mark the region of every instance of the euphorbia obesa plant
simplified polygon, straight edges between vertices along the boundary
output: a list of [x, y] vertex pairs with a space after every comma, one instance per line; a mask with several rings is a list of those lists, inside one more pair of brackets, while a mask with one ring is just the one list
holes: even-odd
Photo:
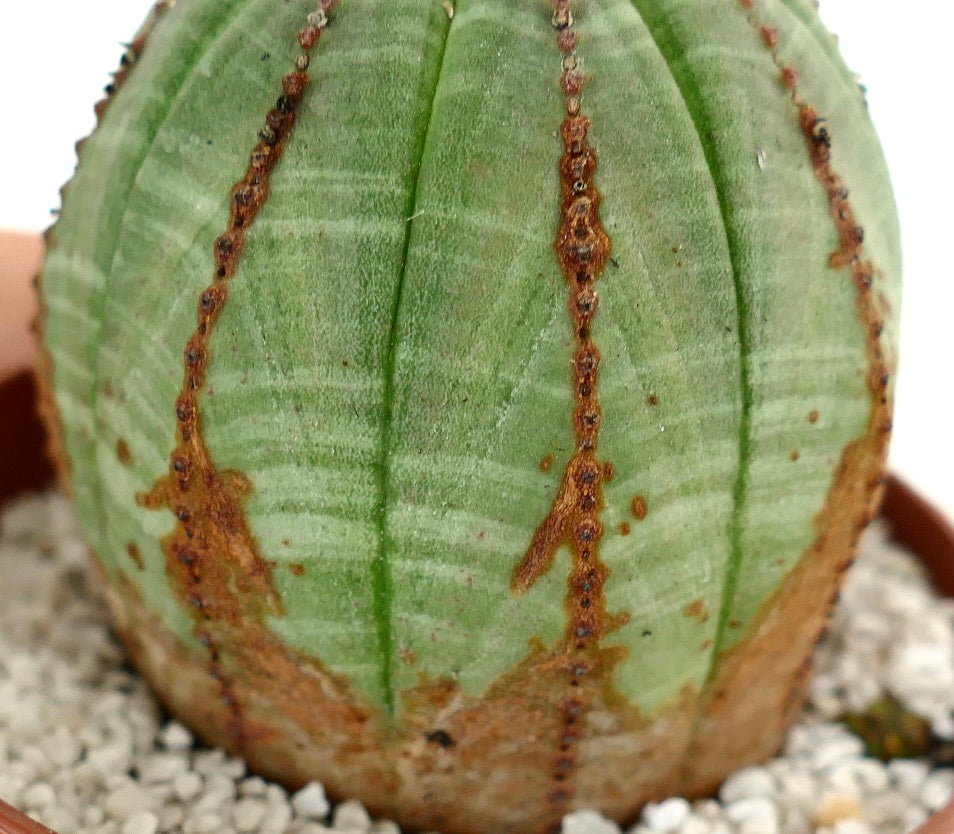
[[861, 93], [807, 0], [344, 0], [335, 8], [305, 0], [182, 0], [161, 4], [125, 58], [50, 237], [42, 284], [50, 416], [65, 469], [127, 646], [169, 707], [199, 731], [292, 785], [315, 779], [411, 826], [455, 832], [532, 832], [553, 827], [567, 810], [591, 806], [624, 820], [651, 798], [711, 790], [730, 769], [772, 754], [801, 702], [809, 655], [878, 493], [889, 427], [899, 263], [892, 197]]

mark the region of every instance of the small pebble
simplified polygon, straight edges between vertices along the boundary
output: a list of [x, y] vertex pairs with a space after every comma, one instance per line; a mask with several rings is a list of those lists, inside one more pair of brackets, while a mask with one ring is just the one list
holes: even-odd
[[190, 731], [183, 725], [175, 720], [171, 720], [162, 728], [159, 738], [160, 742], [164, 748], [170, 751], [187, 751], [192, 747], [194, 740]]
[[834, 739], [818, 747], [811, 756], [811, 765], [816, 770], [822, 770], [848, 760], [856, 759], [862, 756], [864, 752], [864, 745], [860, 738], [846, 734], [838, 739]]
[[267, 811], [267, 805], [262, 799], [250, 797], [243, 797], [232, 807], [232, 821], [238, 831], [243, 832], [253, 832], [259, 827]]
[[725, 805], [741, 799], [752, 797], [763, 797], [772, 796], [775, 791], [775, 781], [772, 776], [764, 767], [746, 767], [729, 776], [719, 790], [719, 798]]
[[617, 824], [607, 819], [597, 811], [591, 810], [580, 810], [564, 816], [562, 823], [561, 834], [620, 834], [620, 830]]
[[267, 807], [266, 813], [260, 828], [259, 834], [284, 834], [285, 830], [292, 818], [292, 810], [287, 802], [283, 799], [279, 802], [270, 803]]
[[266, 782], [261, 777], [255, 776], [243, 779], [239, 784], [238, 792], [241, 796], [265, 796], [268, 787]]
[[273, 783], [267, 783], [264, 794], [270, 805], [279, 805], [287, 802], [288, 796], [286, 790], [280, 785]]
[[310, 819], [324, 819], [330, 811], [330, 804], [326, 798], [324, 788], [320, 783], [310, 782], [291, 797], [292, 808], [299, 817]]
[[901, 818], [901, 830], [907, 832], [911, 832], [924, 823], [928, 816], [928, 812], [919, 806], [908, 806], [905, 810]]
[[24, 791], [22, 793], [20, 801], [24, 807], [30, 810], [35, 811], [41, 810], [53, 805], [56, 800], [56, 795], [54, 790], [48, 783], [40, 782], [32, 785]]
[[862, 791], [869, 794], [878, 795], [887, 789], [889, 780], [888, 775], [883, 763], [869, 758], [864, 758], [855, 762], [850, 766]]
[[329, 834], [333, 831], [317, 821], [309, 821], [294, 825], [293, 829], [290, 829], [286, 834]]
[[791, 807], [797, 808], [806, 813], [810, 813], [816, 801], [817, 786], [810, 772], [795, 770], [787, 767], [784, 774], [779, 778], [779, 796]]
[[156, 783], [171, 782], [178, 776], [186, 772], [190, 766], [185, 754], [157, 754], [146, 758], [138, 764], [137, 769], [140, 780], [145, 783]]
[[145, 809], [152, 810], [153, 800], [145, 789], [134, 782], [130, 781], [108, 793], [104, 801], [104, 808], [108, 816], [118, 822], [123, 823], [137, 812]]
[[864, 822], [859, 819], [852, 818], [838, 820], [833, 827], [834, 834], [872, 834], [871, 828]]
[[895, 790], [886, 790], [880, 793], [868, 796], [865, 800], [864, 817], [869, 823], [877, 828], [886, 827], [898, 820], [902, 817], [910, 801], [904, 794]]
[[332, 826], [334, 829], [358, 832], [365, 832], [369, 830], [371, 823], [370, 817], [363, 804], [355, 800], [348, 800], [338, 805], [334, 810]]
[[709, 834], [710, 830], [710, 823], [696, 814], [690, 814], [683, 822], [678, 830], [678, 834]]
[[192, 762], [192, 767], [196, 772], [205, 776], [219, 772], [225, 767], [226, 755], [224, 751], [220, 749], [212, 749], [210, 750], [202, 750], [194, 754]]
[[146, 811], [139, 811], [130, 816], [126, 821], [121, 830], [121, 834], [156, 834], [159, 826], [159, 818], [153, 813]]
[[185, 802], [191, 800], [201, 792], [204, 782], [203, 778], [197, 773], [191, 771], [176, 777], [173, 783], [174, 792], [178, 799]]
[[738, 834], [779, 834], [779, 822], [775, 815], [770, 817], [754, 817], [742, 820], [737, 829]]
[[184, 834], [223, 834], [224, 822], [221, 816], [213, 812], [205, 812], [197, 815], [192, 815], [187, 818], [183, 826]]
[[814, 817], [815, 824], [819, 826], [830, 827], [834, 826], [839, 820], [857, 819], [861, 817], [861, 804], [857, 795], [851, 794], [843, 794], [829, 793], [823, 795], [816, 806]]
[[52, 764], [61, 770], [68, 770], [80, 757], [82, 753], [82, 747], [74, 735], [64, 726], [58, 726], [54, 731], [43, 743], [43, 749]]
[[162, 806], [159, 813], [159, 827], [163, 832], [172, 831], [181, 827], [185, 816], [185, 812], [182, 806], [175, 804]]
[[887, 763], [887, 770], [890, 782], [903, 790], [906, 794], [912, 794], [918, 790], [926, 778], [929, 768], [926, 762], [910, 759], [896, 759]]
[[378, 820], [373, 822], [370, 829], [370, 834], [401, 834], [400, 828], [397, 823], [391, 820], [384, 819], [382, 820]]
[[947, 768], [934, 771], [925, 779], [920, 792], [920, 803], [930, 812], [938, 810], [954, 797], [954, 769]]
[[650, 803], [643, 809], [642, 820], [650, 829], [661, 834], [668, 834], [677, 830], [689, 815], [691, 809], [688, 801], [680, 797], [666, 799], [659, 803]]
[[776, 806], [768, 797], [760, 796], [755, 796], [737, 800], [726, 806], [725, 813], [729, 821], [738, 824], [750, 822], [768, 826], [773, 825], [777, 826], [777, 820], [778, 814]]

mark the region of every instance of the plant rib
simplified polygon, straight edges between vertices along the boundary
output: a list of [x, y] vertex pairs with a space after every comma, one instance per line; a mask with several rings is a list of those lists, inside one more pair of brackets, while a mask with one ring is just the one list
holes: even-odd
[[216, 468], [201, 433], [200, 394], [205, 389], [212, 332], [227, 301], [230, 283], [235, 275], [248, 231], [268, 197], [271, 175], [280, 160], [295, 123], [297, 109], [307, 85], [308, 54], [320, 35], [320, 28], [310, 22], [297, 34], [302, 51], [295, 70], [282, 78], [282, 94], [267, 115], [244, 177], [232, 187], [227, 230], [213, 241], [215, 271], [212, 283], [202, 292], [197, 307], [197, 325], [184, 350], [183, 384], [176, 400], [176, 445], [171, 455], [168, 473], [157, 480], [150, 492], [137, 495], [137, 503], [152, 509], [164, 507], [172, 511], [177, 523], [163, 541], [167, 574], [177, 595], [189, 606], [195, 621], [195, 634], [207, 652], [210, 676], [218, 683], [218, 696], [229, 713], [227, 731], [231, 745], [242, 751], [248, 734], [231, 672], [227, 665], [228, 641], [219, 637], [222, 626], [235, 626], [245, 618], [258, 623], [265, 613], [279, 614], [282, 606], [271, 584], [269, 565], [261, 555], [244, 513], [244, 503], [252, 485], [240, 472]]
[[[891, 381], [893, 362], [886, 357], [881, 338], [886, 299], [873, 291], [875, 268], [863, 250], [863, 232], [848, 201], [848, 190], [830, 162], [832, 139], [816, 109], [800, 95], [798, 68], [781, 60], [779, 29], [756, 13], [756, 0], [733, 0], [747, 12], [746, 19], [770, 55], [778, 71], [778, 83], [788, 92], [815, 178], [825, 191], [838, 242], [828, 261], [831, 269], [848, 269], [856, 291], [856, 311], [863, 328], [868, 363], [866, 381], [872, 401], [868, 423], [863, 433], [844, 448], [822, 507], [815, 519], [816, 536], [750, 627], [756, 636], [721, 655], [704, 691], [687, 758], [682, 791], [697, 793], [714, 789], [721, 778], [720, 762], [707, 753], [706, 734], [713, 722], [728, 736], [719, 754], [753, 761], [772, 754], [782, 742], [782, 734], [795, 720], [804, 697], [814, 646], [824, 633], [845, 571], [851, 565], [860, 535], [875, 514], [884, 483], [884, 466], [891, 427]], [[769, 661], [796, 670], [786, 678], [786, 688], [769, 686], [759, 707], [781, 719], [754, 740], [744, 732], [752, 714], [739, 708], [743, 694], [758, 684], [751, 670], [763, 669]], [[828, 600], [825, 608], [813, 610], [810, 620], [804, 620], [804, 608], [817, 598]], [[748, 743], [744, 752], [733, 745]]]
[[[876, 267], [868, 258], [863, 247], [864, 230], [857, 220], [849, 200], [849, 190], [833, 167], [831, 158], [832, 138], [825, 123], [826, 119], [801, 95], [798, 68], [784, 61], [779, 52], [780, 33], [772, 23], [758, 16], [756, 0], [737, 0], [748, 13], [747, 22], [757, 32], [779, 72], [779, 82], [790, 91], [790, 99], [797, 112], [799, 127], [804, 138], [815, 178], [825, 191], [831, 216], [838, 238], [838, 248], [829, 255], [829, 266], [833, 269], [848, 269], [856, 289], [857, 316], [863, 326], [868, 363], [866, 382], [872, 401], [871, 417], [865, 434], [853, 446], [868, 440], [873, 450], [872, 459], [883, 468], [890, 436], [891, 386], [892, 375], [881, 339], [887, 302], [884, 297], [873, 292]], [[884, 477], [880, 474], [865, 485], [869, 497], [862, 515], [855, 523], [848, 556], [839, 567], [845, 571], [853, 559], [860, 534], [872, 517], [884, 484]], [[828, 611], [833, 610], [837, 600], [837, 590], [829, 601]], [[804, 678], [810, 669], [805, 666]]]
[[409, 177], [413, 184], [409, 192], [405, 210], [405, 230], [401, 266], [394, 294], [384, 369], [383, 408], [379, 439], [377, 524], [378, 528], [378, 552], [371, 566], [374, 616], [381, 662], [381, 684], [387, 714], [393, 718], [395, 711], [395, 696], [393, 680], [394, 642], [393, 638], [392, 577], [388, 555], [388, 506], [390, 498], [390, 462], [394, 391], [396, 379], [396, 349], [399, 313], [406, 274], [414, 220], [419, 216], [417, 210], [418, 186], [440, 80], [443, 71], [447, 45], [454, 16], [450, 11], [439, 58], [434, 87], [427, 99], [428, 105], [418, 137], [413, 167]]
[[[42, 273], [34, 277], [39, 303], [39, 313], [37, 319], [38, 347], [37, 368], [37, 408], [47, 428], [47, 452], [57, 471], [61, 484], [68, 485], [71, 467], [65, 449], [65, 434], [48, 380], [52, 380], [54, 375], [54, 361], [44, 334], [47, 315], [45, 295], [42, 291]], [[138, 63], [145, 49], [151, 33], [159, 19], [174, 4], [175, 0], [158, 0], [146, 20], [121, 56], [119, 68], [112, 74], [112, 80], [104, 90], [105, 96], [93, 106], [97, 124], [101, 123], [107, 109]], [[57, 223], [55, 222], [43, 231], [44, 250], [48, 252], [54, 248]], [[88, 136], [75, 142], [75, 152], [80, 159]], [[59, 190], [61, 204], [65, 199], [71, 184], [67, 182]], [[92, 401], [95, 409], [97, 381], [94, 373], [93, 378]]]
[[[709, 668], [703, 686], [703, 694], [715, 673], [721, 641], [730, 620], [731, 602], [736, 592], [742, 559], [741, 529], [743, 508], [746, 504], [749, 487], [748, 473], [752, 457], [752, 419], [754, 396], [751, 361], [752, 336], [749, 323], [751, 316], [748, 299], [743, 285], [739, 238], [731, 219], [730, 190], [712, 142], [707, 139], [714, 131], [706, 113], [692, 102], [703, 99], [692, 76], [677, 72], [675, 58], [663, 45], [665, 41], [643, 13], [638, 0], [633, 0], [633, 6], [644, 22], [660, 55], [667, 66], [697, 137], [716, 196], [720, 220], [730, 261], [735, 299], [736, 319], [739, 347], [739, 382], [741, 406], [738, 433], [738, 463], [732, 491], [732, 508], [729, 531], [729, 552], [725, 567], [725, 577], [711, 651]], [[688, 745], [696, 732], [692, 729]], [[700, 720], [697, 713], [694, 725]]]
[[604, 528], [600, 518], [604, 504], [603, 487], [607, 468], [596, 458], [602, 414], [597, 388], [600, 353], [590, 330], [599, 304], [595, 286], [610, 255], [611, 244], [599, 216], [600, 195], [595, 185], [596, 155], [588, 140], [589, 119], [581, 113], [580, 96], [584, 80], [580, 66], [570, 0], [553, 0], [553, 24], [561, 60], [565, 115], [560, 129], [564, 150], [558, 165], [561, 190], [560, 219], [553, 248], [569, 291], [567, 303], [575, 345], [572, 361], [573, 409], [572, 420], [576, 447], [564, 470], [562, 480], [549, 511], [536, 530], [527, 551], [512, 572], [511, 590], [523, 594], [551, 567], [558, 547], [568, 545], [572, 557], [566, 596], [567, 619], [564, 634], [555, 654], [567, 684], [555, 753], [552, 763], [547, 806], [553, 815], [545, 830], [555, 832], [574, 795], [573, 777], [577, 764], [577, 749], [592, 688], [582, 686], [584, 679], [607, 681], [620, 658], [619, 652], [600, 650], [600, 638], [627, 620], [607, 613], [604, 586], [610, 571], [598, 554]]

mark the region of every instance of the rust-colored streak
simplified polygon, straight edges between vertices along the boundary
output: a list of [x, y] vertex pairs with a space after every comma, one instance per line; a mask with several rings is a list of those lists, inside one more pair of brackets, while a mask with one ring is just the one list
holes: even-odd
[[[832, 165], [832, 139], [823, 116], [800, 94], [798, 68], [783, 62], [777, 49], [779, 38], [776, 28], [757, 19], [754, 0], [747, 0], [741, 4], [752, 12], [747, 18], [750, 25], [762, 32], [770, 29], [775, 37], [763, 40], [781, 74], [781, 83], [791, 91], [791, 100], [797, 112], [799, 125], [805, 141], [815, 177], [826, 193], [830, 215], [838, 236], [838, 248], [828, 257], [831, 268], [848, 268], [856, 288], [857, 311], [864, 328], [869, 364], [867, 383], [876, 406], [889, 406], [888, 389], [891, 373], [882, 349], [881, 337], [884, 315], [872, 290], [876, 269], [864, 252], [864, 230], [855, 217], [849, 198], [849, 190]], [[885, 449], [887, 444], [882, 418], [876, 430]], [[809, 421], [814, 424], [819, 419], [818, 410], [809, 413]]]
[[640, 495], [636, 495], [631, 499], [630, 506], [630, 511], [633, 518], [640, 521], [645, 520], [648, 513], [648, 507], [646, 499]]
[[[36, 385], [36, 406], [37, 412], [46, 430], [46, 456], [52, 462], [58, 483], [69, 496], [73, 494], [71, 479], [72, 466], [66, 451], [66, 432], [62, 423], [54, 392], [54, 364], [52, 354], [47, 347], [43, 334], [47, 312], [46, 303], [40, 291], [41, 277], [37, 276], [36, 282], [39, 307], [37, 331], [38, 335], [38, 344], [35, 379]], [[49, 243], [49, 230], [43, 240]]]
[[683, 611], [684, 615], [702, 624], [708, 621], [710, 615], [704, 599], [700, 598], [696, 598], [685, 607]]
[[560, 129], [564, 149], [558, 165], [561, 189], [561, 213], [553, 249], [569, 290], [567, 304], [575, 344], [572, 363], [574, 451], [564, 469], [561, 483], [546, 517], [540, 522], [526, 552], [513, 571], [511, 586], [516, 593], [526, 592], [552, 565], [558, 548], [568, 547], [571, 557], [566, 598], [567, 624], [555, 661], [562, 672], [566, 694], [561, 711], [557, 749], [551, 765], [551, 784], [546, 798], [553, 811], [552, 830], [558, 830], [560, 818], [574, 796], [573, 776], [577, 768], [576, 748], [590, 697], [581, 684], [593, 675], [608, 683], [615, 663], [599, 650], [600, 638], [622, 622], [607, 613], [603, 588], [610, 571], [600, 559], [599, 544], [605, 530], [600, 517], [604, 505], [603, 484], [614, 476], [611, 463], [600, 461], [597, 454], [602, 414], [598, 393], [598, 377], [601, 355], [590, 330], [599, 305], [595, 285], [610, 254], [610, 242], [599, 216], [600, 195], [594, 183], [597, 159], [588, 139], [589, 119], [580, 112], [580, 96], [584, 83], [576, 50], [578, 45], [569, 0], [553, 0], [552, 24], [557, 31], [557, 46], [562, 55], [560, 85], [565, 95], [565, 116]]
[[[282, 81], [282, 93], [267, 114], [244, 177], [232, 187], [227, 229], [213, 241], [214, 271], [213, 281], [200, 295], [197, 307], [197, 325], [184, 350], [183, 382], [174, 407], [177, 422], [176, 445], [170, 457], [168, 473], [157, 480], [151, 491], [136, 498], [146, 508], [168, 508], [175, 516], [175, 528], [162, 541], [170, 584], [194, 617], [196, 636], [207, 652], [210, 675], [218, 684], [218, 696], [230, 713], [228, 732], [236, 749], [243, 749], [248, 733], [233, 682], [234, 669], [242, 669], [241, 664], [230, 664], [237, 643], [255, 644], [253, 631], [266, 614], [281, 614], [280, 601], [271, 584], [270, 566], [261, 555], [244, 513], [244, 505], [252, 486], [242, 473], [216, 468], [201, 432], [200, 398], [206, 382], [212, 332], [228, 297], [248, 231], [268, 197], [270, 177], [281, 157], [294, 125], [297, 108], [307, 84], [308, 55], [306, 50]], [[310, 25], [299, 33], [299, 41], [314, 45], [320, 30]]]
[[[780, 74], [780, 85], [788, 91], [814, 174], [826, 194], [839, 245], [828, 260], [831, 268], [847, 270], [856, 288], [857, 315], [863, 326], [868, 363], [867, 384], [873, 405], [865, 432], [844, 449], [822, 507], [814, 521], [816, 538], [748, 626], [748, 634], [723, 658], [705, 695], [701, 718], [686, 760], [688, 765], [681, 790], [693, 795], [715, 789], [723, 775], [722, 765], [727, 759], [740, 764], [764, 760], [778, 749], [790, 724], [796, 719], [803, 701], [815, 643], [826, 627], [844, 575], [851, 562], [861, 533], [876, 511], [884, 485], [884, 466], [891, 426], [890, 383], [893, 367], [884, 354], [881, 339], [883, 315], [872, 287], [876, 270], [864, 253], [862, 232], [848, 199], [848, 191], [832, 164], [833, 139], [815, 108], [801, 97], [797, 68], [783, 62], [777, 50], [778, 36], [771, 43], [761, 38]], [[756, 0], [740, 0], [752, 28], [760, 33], [768, 24], [757, 16]], [[771, 723], [750, 721], [753, 714], [775, 717]], [[771, 682], [760, 672], [767, 667], [778, 670]], [[807, 418], [814, 425], [820, 417], [813, 409]], [[717, 727], [722, 744], [710, 743]]]
[[774, 49], [778, 43], [778, 31], [774, 27], [767, 25], [763, 25], [759, 31], [765, 45], [771, 49]]
[[121, 438], [117, 441], [116, 448], [116, 452], [117, 458], [122, 465], [129, 466], [132, 464], [132, 457], [130, 448], [125, 440]]
[[126, 552], [140, 571], [145, 570], [145, 564], [139, 548], [134, 542], [128, 542], [126, 545]]
[[[577, 499], [575, 480], [567, 470], [563, 478], [563, 482], [548, 513], [535, 532], [528, 549], [512, 574], [511, 587], [514, 592], [522, 593], [528, 590], [539, 578], [547, 573], [552, 565], [557, 547], [562, 543], [574, 512]], [[589, 479], [592, 484], [596, 479], [595, 475]], [[588, 470], [586, 477], [590, 477]]]

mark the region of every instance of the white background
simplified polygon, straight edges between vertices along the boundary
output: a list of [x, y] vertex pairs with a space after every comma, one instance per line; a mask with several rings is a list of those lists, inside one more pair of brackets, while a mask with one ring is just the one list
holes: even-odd
[[[901, 216], [905, 263], [905, 290], [902, 324], [902, 357], [891, 467], [954, 517], [954, 438], [951, 361], [954, 351], [954, 270], [951, 243], [954, 236], [954, 166], [950, 126], [952, 65], [950, 59], [954, 12], [946, 0], [823, 0], [821, 13], [829, 28], [837, 33], [847, 61], [869, 89], [869, 107], [885, 148]], [[130, 38], [151, 5], [151, 0], [55, 0], [43, 3], [26, 0], [5, 0], [0, 24], [0, 227], [39, 230], [49, 222], [49, 210], [58, 203], [57, 189], [70, 175], [74, 164], [73, 141], [92, 129], [92, 107], [121, 53], [120, 41]]]

